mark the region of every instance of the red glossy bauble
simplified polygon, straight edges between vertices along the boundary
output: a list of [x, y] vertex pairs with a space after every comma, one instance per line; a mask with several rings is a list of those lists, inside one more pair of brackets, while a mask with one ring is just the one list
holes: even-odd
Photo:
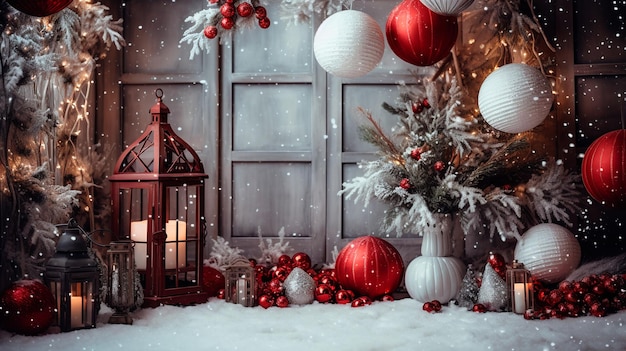
[[274, 278], [268, 283], [268, 287], [271, 292], [274, 296], [277, 296], [282, 294], [284, 289], [282, 283], [278, 278]]
[[275, 302], [276, 306], [281, 307], [279, 308], [284, 308], [289, 306], [289, 301], [287, 297], [285, 296], [278, 296]]
[[203, 272], [202, 270], [203, 278], [202, 287], [205, 292], [207, 292], [209, 297], [218, 296], [219, 290], [225, 288], [225, 278], [223, 274], [217, 269], [210, 266], [203, 266]]
[[435, 13], [422, 4], [420, 0], [404, 0], [391, 11], [386, 22], [386, 30], [387, 42], [394, 53], [404, 61], [419, 66], [430, 66], [446, 57], [455, 43], [458, 31], [457, 16], [446, 16]]
[[391, 293], [397, 289], [403, 277], [404, 267], [402, 257], [395, 247], [383, 239], [371, 236], [363, 236], [353, 240], [341, 250], [336, 260], [335, 269], [338, 283], [345, 289], [353, 290], [357, 295], [364, 295], [374, 299], [380, 296]]
[[279, 279], [281, 282], [285, 280], [291, 271], [291, 267], [289, 266], [279, 266], [272, 270], [273, 274], [273, 277]]
[[241, 2], [237, 7], [237, 14], [242, 17], [247, 17], [251, 15], [254, 11], [253, 7], [250, 3], [246, 2]]
[[504, 258], [501, 254], [492, 252], [490, 252], [487, 261], [494, 269], [494, 270], [504, 268], [506, 268], [506, 262]]
[[49, 288], [41, 282], [37, 280], [20, 280], [9, 286], [0, 296], [0, 327], [10, 332], [26, 335], [35, 335], [46, 331], [53, 321], [55, 316], [56, 301]]
[[218, 30], [216, 26], [211, 25], [207, 25], [204, 29], [203, 33], [207, 39], [214, 39], [217, 35], [218, 34]]
[[381, 301], [387, 302], [391, 302], [395, 300], [395, 298], [391, 295], [384, 295], [381, 299]]
[[485, 305], [481, 304], [476, 304], [472, 306], [472, 311], [478, 313], [486, 313], [487, 311], [487, 309]]
[[220, 24], [223, 28], [227, 30], [232, 29], [235, 23], [232, 17], [223, 17], [220, 22]]
[[19, 11], [29, 15], [39, 17], [43, 17], [51, 15], [56, 13], [62, 10], [71, 4], [73, 0], [6, 0], [9, 4]]
[[429, 313], [434, 312], [435, 312], [435, 309], [432, 303], [433, 302], [425, 302], [422, 307], [423, 310]]
[[347, 304], [352, 302], [353, 298], [353, 294], [352, 294], [348, 291], [344, 289], [340, 289], [342, 290], [338, 290], [335, 294], [335, 302], [338, 304]]
[[371, 305], [372, 301], [368, 296], [362, 296], [353, 300], [351, 304], [351, 307], [363, 307], [369, 305]]
[[626, 129], [622, 129], [609, 132], [603, 135], [597, 139], [589, 146], [584, 155], [581, 168], [581, 172], [583, 183], [588, 193], [597, 201], [603, 203], [609, 207], [622, 208], [626, 208]]
[[260, 20], [266, 18], [267, 16], [267, 12], [265, 7], [261, 6], [258, 6], [254, 8], [254, 10], [256, 18]]
[[272, 296], [267, 295], [263, 294], [265, 295], [261, 295], [258, 299], [258, 305], [266, 309], [274, 305], [275, 300], [274, 299]]
[[270, 19], [266, 17], [263, 18], [258, 20], [259, 27], [263, 29], [266, 29], [270, 27], [271, 23]]
[[326, 303], [332, 300], [333, 294], [332, 290], [329, 286], [324, 284], [319, 284], [316, 288], [314, 292], [315, 294], [315, 298], [318, 302], [322, 303]]
[[312, 263], [309, 255], [303, 252], [298, 252], [293, 255], [291, 259], [293, 263], [294, 267], [298, 267], [306, 271], [311, 268]]
[[230, 3], [224, 3], [220, 8], [220, 10], [221, 14], [225, 17], [233, 17], [235, 13], [235, 7]]
[[217, 298], [220, 299], [225, 299], [225, 289], [221, 289], [218, 291]]
[[290, 256], [285, 254], [282, 254], [278, 259], [277, 265], [280, 266], [286, 266], [291, 267], [292, 265], [292, 260]]

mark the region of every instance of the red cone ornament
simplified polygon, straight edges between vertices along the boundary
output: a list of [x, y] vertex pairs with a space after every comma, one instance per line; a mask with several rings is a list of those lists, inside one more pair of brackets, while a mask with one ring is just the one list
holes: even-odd
[[420, 0], [405, 0], [390, 12], [386, 24], [386, 34], [388, 43], [393, 52], [404, 61], [419, 66], [429, 66], [434, 64], [447, 56], [454, 45], [457, 37], [458, 27], [456, 16], [446, 16], [435, 13], [422, 4]]
[[34, 335], [39, 334], [47, 330], [54, 320], [55, 314], [56, 301], [49, 288], [44, 284], [37, 280], [22, 280], [15, 282], [0, 295], [0, 327], [10, 332], [26, 335]]
[[626, 208], [626, 129], [622, 129], [609, 132], [596, 139], [588, 148], [583, 158], [581, 172], [584, 185], [590, 195], [597, 201], [611, 207], [622, 208]]
[[56, 13], [62, 10], [71, 4], [73, 0], [6, 0], [9, 4], [19, 11], [29, 15], [39, 17], [43, 17], [51, 15]]
[[335, 269], [338, 281], [344, 289], [352, 290], [358, 295], [364, 295], [373, 299], [392, 292], [398, 288], [404, 273], [404, 267], [401, 255], [394, 246], [382, 239], [371, 236], [363, 236], [355, 239], [342, 249], [336, 260]]

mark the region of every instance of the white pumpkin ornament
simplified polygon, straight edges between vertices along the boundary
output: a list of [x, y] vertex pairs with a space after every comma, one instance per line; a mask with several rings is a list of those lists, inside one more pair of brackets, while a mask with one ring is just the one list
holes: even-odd
[[581, 250], [579, 242], [569, 230], [559, 225], [551, 223], [544, 223], [532, 227], [526, 231], [516, 245], [514, 253], [514, 258], [524, 264], [525, 269], [529, 270], [533, 277], [539, 280], [549, 283], [556, 283], [560, 282], [576, 269], [580, 263], [581, 257]]
[[456, 16], [471, 6], [474, 0], [420, 0], [422, 4], [429, 8], [433, 12], [443, 15], [452, 16]]
[[522, 63], [511, 63], [500, 67], [487, 76], [480, 88], [478, 98], [479, 109], [486, 122], [495, 129], [509, 133], [519, 133], [528, 131], [541, 124], [551, 110], [553, 99], [552, 89], [549, 80], [537, 69]]
[[345, 10], [333, 14], [321, 23], [314, 37], [314, 54], [320, 66], [330, 74], [344, 78], [355, 78], [365, 75], [375, 68], [381, 60], [384, 52], [385, 45], [383, 33], [377, 22], [369, 15], [363, 12], [354, 10]]
[[456, 296], [461, 286], [463, 277], [466, 271], [466, 267], [460, 259], [452, 256], [452, 215], [441, 215], [437, 225], [424, 233], [421, 251], [422, 255], [417, 257], [408, 264], [405, 273], [405, 285], [410, 296], [414, 299], [423, 302], [437, 300], [443, 303], [447, 303]]

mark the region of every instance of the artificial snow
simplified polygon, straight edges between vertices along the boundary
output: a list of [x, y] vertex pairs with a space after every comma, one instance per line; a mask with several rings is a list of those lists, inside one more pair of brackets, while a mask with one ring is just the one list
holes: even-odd
[[443, 350], [626, 350], [626, 311], [602, 317], [587, 317], [541, 320], [526, 320], [520, 315], [502, 312], [475, 313], [456, 306], [444, 306], [441, 312], [430, 314], [422, 310], [422, 303], [409, 298], [388, 302], [375, 302], [369, 306], [354, 308], [349, 305], [323, 304], [316, 302], [309, 305], [280, 308], [245, 307], [213, 298], [208, 303], [188, 307], [164, 306], [152, 309], [142, 309], [133, 313], [134, 325], [112, 325], [106, 323], [112, 311], [104, 306], [100, 313], [97, 328], [37, 336], [12, 335], [5, 331], [0, 331], [0, 351], [87, 350], [248, 350], [317, 350], [335, 351], [350, 350], [426, 350], [430, 351]]

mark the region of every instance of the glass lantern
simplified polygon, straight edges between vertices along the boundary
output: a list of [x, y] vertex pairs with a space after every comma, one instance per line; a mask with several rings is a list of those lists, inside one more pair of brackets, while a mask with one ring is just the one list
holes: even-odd
[[240, 304], [246, 307], [251, 307], [256, 305], [256, 275], [255, 270], [245, 258], [241, 258], [225, 268], [225, 301], [233, 303]]
[[107, 252], [108, 260], [108, 276], [109, 286], [106, 297], [108, 305], [115, 311], [109, 319], [108, 324], [132, 324], [133, 321], [128, 312], [134, 307], [136, 301], [135, 296], [135, 276], [136, 274], [132, 243], [130, 240], [124, 240], [111, 243]]
[[533, 284], [530, 272], [524, 268], [524, 265], [516, 260], [514, 260], [511, 267], [507, 270], [506, 275], [507, 291], [509, 299], [509, 310], [517, 314], [524, 314], [526, 310], [535, 308], [534, 307]]
[[57, 242], [56, 251], [53, 257], [48, 260], [45, 266], [44, 280], [52, 292], [56, 300], [57, 317], [55, 324], [64, 332], [78, 329], [95, 328], [99, 305], [99, 275], [97, 262], [89, 255], [87, 243], [83, 235], [79, 230], [76, 222], [72, 220]]
[[175, 134], [168, 121], [169, 108], [162, 102], [163, 90], [156, 89], [157, 102], [150, 110], [152, 121], [138, 139], [131, 143], [118, 159], [110, 179], [112, 192], [112, 229], [116, 240], [127, 239], [133, 242], [136, 267], [144, 290], [143, 307], [156, 307], [162, 304], [188, 305], [207, 301], [208, 295], [202, 288], [202, 264], [206, 230], [204, 211], [204, 180], [208, 178], [198, 155], [188, 143]]

